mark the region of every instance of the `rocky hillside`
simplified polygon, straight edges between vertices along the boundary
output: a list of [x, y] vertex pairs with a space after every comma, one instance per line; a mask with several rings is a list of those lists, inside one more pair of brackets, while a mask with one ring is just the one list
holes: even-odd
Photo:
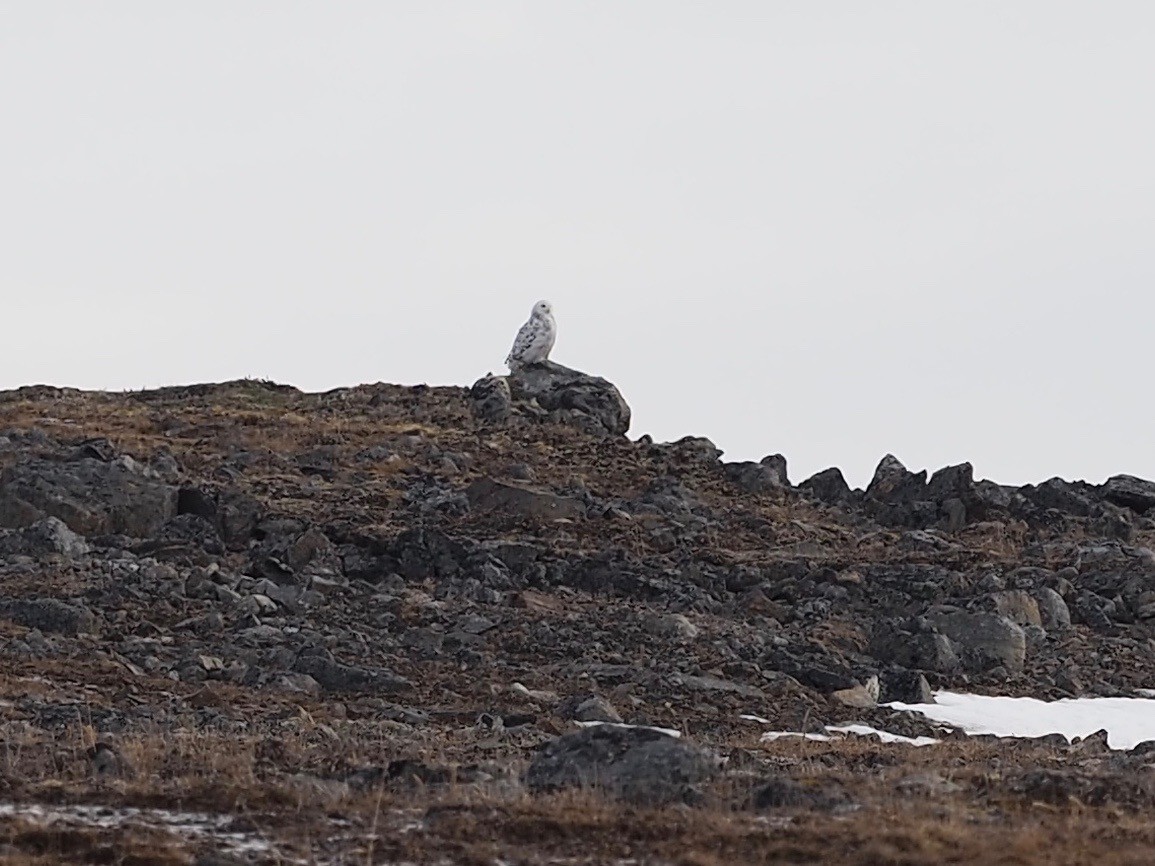
[[[890, 700], [921, 701], [942, 687], [1046, 697], [1131, 694], [1155, 683], [1155, 483], [1120, 475], [1099, 487], [1057, 479], [1017, 489], [974, 480], [969, 464], [916, 474], [886, 455], [866, 491], [851, 490], [835, 468], [793, 485], [783, 456], [732, 464], [704, 437], [665, 443], [628, 439], [629, 407], [611, 383], [551, 364], [510, 378], [487, 377], [468, 389], [370, 385], [311, 394], [268, 382], [244, 381], [115, 394], [36, 386], [0, 394], [0, 646], [6, 743], [29, 737], [24, 765], [3, 777], [7, 799], [43, 799], [49, 780], [75, 782], [71, 800], [109, 800], [108, 786], [91, 788], [92, 766], [60, 758], [63, 741], [103, 754], [151, 762], [117, 797], [239, 808], [209, 771], [163, 770], [182, 731], [231, 731], [244, 755], [245, 784], [308, 777], [324, 785], [379, 784], [415, 773], [426, 787], [447, 772], [544, 792], [603, 777], [608, 794], [651, 806], [699, 799], [728, 752], [730, 769], [751, 766], [749, 713], [783, 730], [812, 730], [849, 719], [915, 735], [932, 731], [926, 721], [876, 705]], [[713, 752], [665, 753], [676, 741], [627, 728], [578, 729], [575, 721], [622, 721], [677, 730]], [[303, 712], [314, 727], [288, 752], [283, 726]], [[809, 803], [771, 786], [770, 802]], [[184, 787], [142, 786], [150, 775]], [[503, 770], [477, 769], [500, 755]], [[658, 780], [637, 768], [665, 766]]]

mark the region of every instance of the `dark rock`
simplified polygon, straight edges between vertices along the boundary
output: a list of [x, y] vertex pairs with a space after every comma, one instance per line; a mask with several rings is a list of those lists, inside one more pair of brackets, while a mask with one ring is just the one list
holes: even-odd
[[621, 723], [623, 719], [614, 706], [608, 700], [596, 695], [578, 695], [564, 701], [557, 707], [557, 715], [563, 719], [587, 722]]
[[309, 655], [301, 654], [292, 667], [296, 673], [303, 673], [313, 677], [325, 691], [336, 693], [394, 693], [412, 689], [412, 684], [408, 680], [388, 670], [347, 665], [327, 658], [321, 655]]
[[508, 379], [500, 376], [487, 375], [472, 386], [469, 393], [472, 412], [481, 420], [496, 423], [505, 422], [512, 412], [512, 395]]
[[818, 473], [799, 484], [799, 489], [809, 492], [819, 500], [831, 504], [841, 504], [852, 500], [852, 492], [838, 467], [832, 467]]
[[1042, 621], [1038, 603], [1032, 595], [1024, 590], [1006, 590], [992, 594], [993, 605], [996, 612], [1021, 626], [1042, 626]]
[[948, 637], [957, 648], [964, 666], [968, 670], [980, 673], [1000, 665], [1012, 674], [1023, 671], [1026, 651], [1026, 638], [1023, 629], [1005, 617], [988, 613], [977, 613], [965, 611], [929, 612], [925, 618], [942, 634]]
[[923, 630], [888, 621], [879, 622], [870, 646], [871, 654], [880, 661], [909, 669], [948, 673], [958, 670], [962, 663], [955, 645], [946, 635], [930, 630]]
[[649, 807], [678, 802], [693, 803], [700, 797], [696, 786], [718, 774], [719, 763], [715, 757], [701, 749], [652, 729], [600, 725], [561, 737], [545, 745], [530, 765], [525, 775], [525, 782], [530, 791], [541, 792], [573, 788], [598, 790], [609, 796], [636, 805]]
[[616, 386], [603, 379], [547, 361], [523, 367], [507, 379], [514, 403], [532, 401], [549, 413], [553, 420], [578, 426], [589, 432], [623, 436], [630, 427], [631, 411]]
[[894, 455], [888, 454], [882, 458], [866, 491], [866, 498], [888, 503], [905, 503], [927, 499], [926, 486], [926, 470], [912, 474]]
[[898, 670], [884, 672], [880, 678], [880, 690], [879, 703], [899, 702], [909, 704], [925, 704], [934, 703], [934, 694], [925, 676], [919, 671]]
[[580, 500], [525, 485], [499, 481], [489, 478], [482, 478], [470, 484], [466, 491], [471, 509], [482, 512], [491, 511], [503, 512], [526, 519], [538, 520], [577, 519], [585, 516], [585, 504]]
[[1108, 479], [1100, 489], [1104, 499], [1116, 505], [1129, 508], [1138, 513], [1145, 513], [1155, 505], [1155, 482], [1128, 475], [1117, 475]]
[[1049, 587], [1044, 586], [1036, 589], [1032, 593], [1038, 607], [1042, 627], [1049, 630], [1069, 627], [1071, 623], [1071, 615], [1067, 604], [1061, 595], [1055, 590]]
[[779, 454], [765, 459], [761, 462], [741, 462], [725, 464], [723, 468], [727, 478], [739, 486], [742, 490], [752, 493], [764, 493], [789, 487], [785, 471], [785, 461]]
[[156, 533], [165, 522], [176, 514], [178, 492], [176, 488], [153, 479], [119, 462], [107, 463], [91, 458], [64, 463], [41, 459], [33, 459], [8, 467], [0, 477], [0, 526], [23, 527], [49, 516], [57, 517], [75, 532], [88, 536], [118, 534], [144, 539]]
[[95, 629], [96, 619], [92, 612], [83, 606], [63, 602], [56, 599], [43, 598], [27, 600], [6, 599], [0, 600], [0, 615], [26, 627], [44, 632], [72, 635], [80, 633], [92, 633]]
[[73, 532], [63, 521], [55, 517], [48, 517], [17, 531], [0, 530], [0, 555], [23, 555], [37, 557], [54, 554], [58, 554], [65, 557], [79, 557], [89, 552], [89, 546], [85, 539]]
[[218, 517], [217, 503], [208, 495], [198, 488], [192, 487], [181, 487], [178, 492], [177, 505], [177, 516], [187, 514], [196, 515], [215, 525]]

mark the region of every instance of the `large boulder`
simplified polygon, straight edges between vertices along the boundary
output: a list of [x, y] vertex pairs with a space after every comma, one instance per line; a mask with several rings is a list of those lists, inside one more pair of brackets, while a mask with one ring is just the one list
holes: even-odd
[[948, 638], [957, 649], [965, 669], [974, 673], [983, 673], [999, 665], [1012, 674], [1021, 672], [1024, 666], [1026, 649], [1026, 635], [1021, 627], [1006, 617], [997, 614], [959, 610], [941, 610], [928, 613], [925, 617], [937, 631]]
[[719, 761], [706, 751], [654, 729], [626, 727], [614, 725], [598, 725], [559, 738], [547, 744], [529, 766], [524, 780], [531, 791], [548, 791], [576, 788], [597, 790], [607, 795], [636, 805], [653, 806], [678, 802], [691, 802], [699, 795], [696, 786], [717, 774]]
[[1143, 513], [1155, 506], [1155, 482], [1128, 475], [1117, 475], [1108, 479], [1101, 489], [1102, 496], [1108, 501], [1116, 505], [1127, 507], [1137, 512]]
[[88, 457], [69, 461], [58, 461], [36, 458], [8, 467], [0, 477], [0, 526], [22, 528], [50, 517], [60, 518], [72, 531], [85, 536], [116, 534], [140, 538], [152, 537], [177, 512], [178, 488], [161, 482], [130, 458], [122, 457], [110, 462]]
[[748, 461], [724, 464], [724, 472], [728, 478], [746, 492], [757, 493], [764, 493], [791, 487], [788, 479], [786, 458], [781, 453], [765, 457], [759, 462]]
[[839, 468], [831, 467], [816, 474], [799, 484], [800, 489], [806, 491], [819, 500], [831, 504], [842, 504], [850, 501], [853, 497], [853, 493]]
[[37, 557], [56, 554], [67, 557], [81, 556], [89, 552], [89, 547], [86, 541], [56, 517], [48, 517], [19, 530], [10, 530], [0, 529], [0, 555], [23, 555]]
[[522, 483], [508, 483], [489, 478], [481, 478], [470, 484], [466, 491], [471, 508], [479, 512], [498, 512], [511, 514], [524, 519], [541, 520], [576, 519], [585, 516], [585, 505], [578, 499], [557, 494]]
[[623, 435], [628, 431], [631, 419], [631, 411], [618, 389], [607, 380], [551, 362], [545, 362], [521, 367], [507, 379], [514, 404], [535, 402], [553, 421], [572, 424], [590, 432]]

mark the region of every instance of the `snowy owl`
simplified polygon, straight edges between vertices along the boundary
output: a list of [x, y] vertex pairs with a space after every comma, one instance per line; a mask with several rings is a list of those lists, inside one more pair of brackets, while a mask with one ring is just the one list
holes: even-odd
[[519, 330], [506, 362], [512, 372], [525, 365], [541, 363], [547, 360], [556, 338], [556, 323], [553, 316], [551, 303], [543, 300], [535, 304], [528, 320]]

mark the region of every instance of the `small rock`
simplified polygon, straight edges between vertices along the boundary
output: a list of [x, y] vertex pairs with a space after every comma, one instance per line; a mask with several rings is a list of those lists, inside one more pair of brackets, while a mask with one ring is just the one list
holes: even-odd
[[1032, 592], [1039, 610], [1041, 626], [1048, 630], [1068, 628], [1071, 624], [1071, 615], [1067, 604], [1061, 595], [1055, 590], [1049, 587], [1039, 587]]
[[500, 423], [508, 419], [512, 410], [512, 399], [510, 386], [506, 377], [488, 375], [472, 385], [469, 393], [471, 409], [476, 417], [484, 421]]
[[993, 599], [996, 612], [1022, 626], [1041, 626], [1042, 622], [1038, 602], [1026, 590], [1005, 590], [994, 594]]
[[885, 703], [897, 702], [909, 704], [927, 704], [935, 702], [933, 692], [924, 674], [918, 671], [903, 670], [888, 672], [881, 677], [881, 691], [880, 700]]
[[623, 719], [614, 706], [607, 700], [599, 696], [572, 697], [558, 706], [557, 713], [560, 718], [583, 722], [621, 723]]

